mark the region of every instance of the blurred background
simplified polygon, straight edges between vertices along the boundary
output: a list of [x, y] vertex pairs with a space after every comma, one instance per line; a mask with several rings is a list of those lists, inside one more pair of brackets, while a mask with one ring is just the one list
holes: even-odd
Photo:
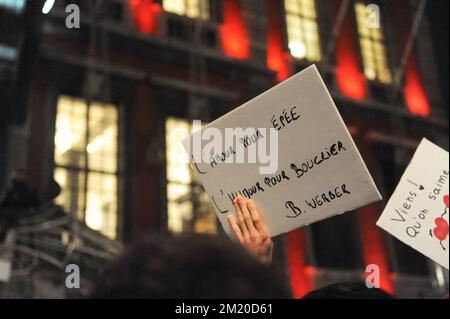
[[[193, 118], [208, 123], [313, 63], [317, 65], [384, 198], [381, 202], [275, 238], [274, 264], [282, 269], [296, 297], [327, 284], [364, 278], [365, 265], [378, 264], [381, 270], [381, 288], [404, 298], [439, 298], [448, 293], [448, 271], [398, 241], [376, 227], [375, 222], [423, 136], [448, 150], [448, 1], [440, 0], [127, 0], [0, 0], [0, 215], [0, 298], [79, 298], [85, 296], [102, 267], [125, 247], [154, 232], [169, 230], [176, 233], [201, 232], [223, 235], [207, 196], [185, 160], [179, 141], [191, 131]], [[81, 289], [66, 289], [65, 266], [72, 263], [80, 265]]]

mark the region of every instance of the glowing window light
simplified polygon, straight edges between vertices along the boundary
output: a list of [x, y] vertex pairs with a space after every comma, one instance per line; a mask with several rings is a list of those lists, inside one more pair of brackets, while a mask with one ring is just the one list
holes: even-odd
[[163, 8], [165, 11], [179, 15], [186, 16], [193, 19], [198, 19], [207, 20], [210, 18], [209, 9], [209, 0], [163, 0]]
[[[167, 165], [166, 169], [167, 179], [167, 201], [168, 227], [170, 231], [177, 233], [189, 232], [210, 233], [217, 233], [215, 213], [205, 192], [196, 193], [192, 186], [196, 178], [189, 163], [189, 159], [180, 141], [195, 130], [188, 120], [179, 118], [170, 117], [166, 119], [166, 157]], [[200, 202], [199, 206], [195, 207], [192, 198], [197, 195], [195, 202]], [[193, 213], [196, 208], [196, 214]]]
[[314, 0], [284, 0], [284, 4], [286, 12], [286, 20], [288, 40], [288, 46], [292, 56], [298, 59], [304, 59], [310, 61], [319, 61], [321, 58], [321, 52], [316, 8]]
[[292, 55], [297, 58], [302, 59], [306, 57], [306, 47], [303, 43], [295, 42], [290, 42], [289, 44], [289, 48], [291, 52]]
[[355, 3], [356, 18], [357, 22], [362, 57], [364, 68], [364, 73], [367, 79], [374, 81], [378, 81], [382, 83], [389, 84], [392, 82], [392, 78], [390, 70], [388, 66], [384, 41], [384, 36], [381, 28], [375, 27], [370, 27], [367, 21], [367, 14], [366, 5], [362, 3]]
[[56, 120], [54, 160], [55, 164], [54, 177], [62, 189], [61, 193], [55, 201], [68, 212], [73, 212], [91, 228], [113, 239], [117, 237], [118, 209], [118, 139], [118, 108], [113, 105], [98, 103], [87, 104], [86, 100], [62, 96], [58, 99]]

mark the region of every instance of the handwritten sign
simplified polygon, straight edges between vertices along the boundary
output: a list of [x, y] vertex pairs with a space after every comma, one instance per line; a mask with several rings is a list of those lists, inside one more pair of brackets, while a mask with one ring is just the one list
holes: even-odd
[[[316, 67], [312, 66], [303, 71], [192, 134], [182, 142], [193, 162], [193, 167], [210, 198], [225, 231], [231, 233], [226, 218], [228, 214], [234, 214], [232, 200], [239, 195], [254, 199], [268, 225], [271, 235], [275, 236], [318, 221], [352, 210], [382, 199]], [[205, 136], [226, 136], [229, 128], [254, 128], [254, 133], [240, 138], [235, 143], [219, 152], [211, 149], [202, 149], [202, 160], [195, 160], [193, 155], [194, 141]], [[240, 154], [239, 147], [250, 154], [252, 150], [276, 150], [268, 156], [275, 162], [276, 169], [269, 173], [261, 173], [261, 161], [253, 163], [236, 161]], [[270, 132], [277, 132], [276, 138]]]
[[448, 269], [449, 261], [448, 251], [449, 247], [449, 153], [427, 140], [423, 139], [376, 225], [385, 230], [406, 244]]

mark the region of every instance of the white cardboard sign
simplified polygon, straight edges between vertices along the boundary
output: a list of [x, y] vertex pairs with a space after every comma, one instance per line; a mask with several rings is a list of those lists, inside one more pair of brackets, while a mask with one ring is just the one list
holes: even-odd
[[427, 140], [423, 139], [377, 223], [378, 226], [382, 228], [401, 241], [448, 269], [449, 263], [449, 236], [449, 156], [448, 152]]
[[[275, 129], [278, 133], [277, 171], [270, 175], [261, 175], [259, 163], [216, 163], [214, 153], [208, 153], [212, 160], [208, 162], [197, 160], [193, 167], [210, 198], [225, 231], [231, 233], [226, 218], [228, 214], [234, 214], [232, 199], [239, 194], [253, 199], [267, 222], [271, 236], [275, 236], [380, 200], [381, 197], [331, 97], [316, 67], [311, 66], [215, 121], [183, 140], [183, 144], [192, 160], [192, 141], [203, 134], [206, 128], [215, 128], [225, 134], [226, 128], [234, 128]], [[233, 151], [228, 150], [221, 155], [234, 156]], [[262, 140], [270, 137], [262, 134], [258, 137]]]

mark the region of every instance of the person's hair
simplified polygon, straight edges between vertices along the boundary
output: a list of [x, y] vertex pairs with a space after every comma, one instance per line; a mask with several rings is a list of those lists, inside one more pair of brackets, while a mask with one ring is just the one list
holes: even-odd
[[311, 292], [302, 298], [305, 299], [393, 299], [395, 298], [383, 290], [376, 288], [369, 288], [363, 283], [336, 283], [338, 284], [329, 285]]
[[91, 293], [90, 297], [95, 299], [152, 298], [243, 298], [287, 298], [291, 297], [284, 278], [273, 269], [261, 264], [241, 247], [226, 239], [215, 236], [197, 234], [176, 236], [170, 235], [155, 235], [130, 249], [116, 261], [109, 265], [100, 277]]

